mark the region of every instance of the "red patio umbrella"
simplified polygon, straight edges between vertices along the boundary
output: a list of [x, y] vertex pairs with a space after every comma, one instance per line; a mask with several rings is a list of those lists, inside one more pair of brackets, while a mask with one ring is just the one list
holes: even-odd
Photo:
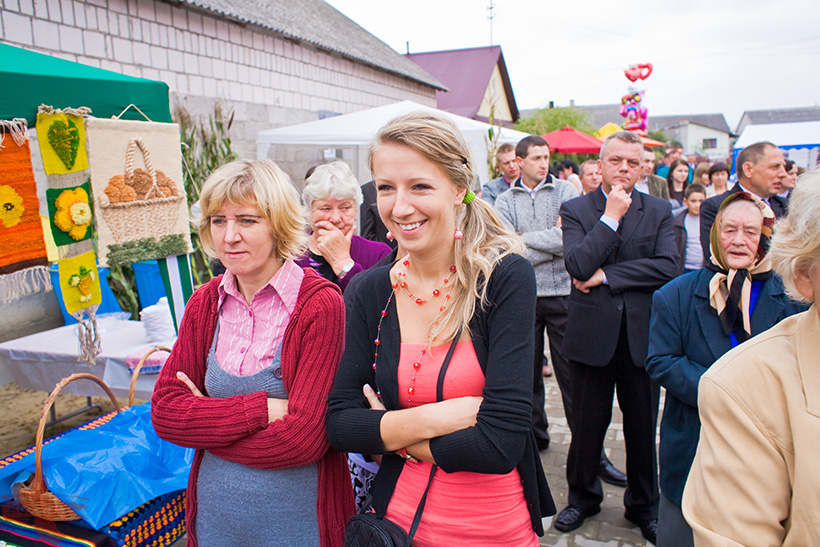
[[548, 142], [551, 153], [568, 153], [595, 154], [600, 152], [602, 142], [593, 136], [586, 134], [568, 126], [563, 127], [565, 128], [542, 135], [543, 138]]
[[644, 145], [647, 146], [651, 147], [664, 146], [667, 144], [665, 143], [657, 140], [642, 136], [641, 139], [642, 140]]
[[[666, 146], [666, 143], [653, 139], [647, 137], [641, 136], [641, 139], [644, 146], [653, 147]], [[598, 138], [602, 143], [606, 140], [606, 136]]]

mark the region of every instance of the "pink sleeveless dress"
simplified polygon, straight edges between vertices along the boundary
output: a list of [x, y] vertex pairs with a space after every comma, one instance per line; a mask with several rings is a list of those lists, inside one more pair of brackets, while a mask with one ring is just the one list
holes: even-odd
[[[538, 547], [538, 538], [533, 530], [518, 470], [503, 475], [462, 472], [446, 473], [439, 468], [431, 485], [419, 527], [412, 544], [419, 547], [452, 545], [467, 546], [483, 546]], [[430, 348], [419, 361], [424, 344], [402, 343], [398, 370], [399, 386], [402, 408], [408, 408], [436, 401], [436, 386], [441, 366], [450, 344]], [[429, 478], [431, 463], [407, 461], [404, 466], [387, 509], [386, 517], [408, 531]], [[445, 376], [443, 391], [444, 399], [466, 396], [481, 396], [484, 385], [484, 376], [471, 341], [458, 342]], [[413, 383], [413, 364], [417, 361], [421, 363]], [[415, 391], [412, 395], [407, 392], [411, 385]]]

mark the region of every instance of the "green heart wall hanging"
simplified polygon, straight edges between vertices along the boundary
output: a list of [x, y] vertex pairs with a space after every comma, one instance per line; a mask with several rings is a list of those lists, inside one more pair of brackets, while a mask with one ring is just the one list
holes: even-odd
[[79, 131], [73, 120], [63, 120], [57, 119], [51, 124], [48, 130], [48, 140], [57, 155], [64, 164], [67, 169], [71, 169], [76, 161], [80, 143]]

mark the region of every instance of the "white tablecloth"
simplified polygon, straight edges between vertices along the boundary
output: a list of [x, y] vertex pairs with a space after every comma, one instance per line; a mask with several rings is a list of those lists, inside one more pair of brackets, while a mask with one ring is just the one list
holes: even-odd
[[[128, 321], [105, 316], [98, 321], [102, 352], [97, 358], [96, 364], [92, 365], [76, 360], [79, 353], [77, 325], [70, 325], [38, 333], [0, 344], [0, 385], [14, 381], [22, 388], [50, 392], [61, 379], [74, 373], [81, 372], [91, 373], [105, 381], [118, 398], [121, 405], [126, 405], [131, 378], [131, 374], [126, 365], [126, 356], [142, 348], [148, 350], [153, 345], [147, 337], [142, 322]], [[105, 396], [104, 392], [95, 382], [79, 380], [70, 384], [61, 392], [79, 395]], [[141, 374], [136, 384], [135, 397], [139, 399], [150, 399], [157, 374]]]

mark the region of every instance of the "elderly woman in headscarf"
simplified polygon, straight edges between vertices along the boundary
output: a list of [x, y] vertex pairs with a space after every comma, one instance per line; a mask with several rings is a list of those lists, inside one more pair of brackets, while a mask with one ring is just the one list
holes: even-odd
[[719, 209], [711, 233], [712, 263], [701, 269], [677, 278], [654, 293], [646, 368], [652, 378], [667, 389], [660, 438], [659, 461], [661, 496], [658, 523], [658, 547], [693, 545], [692, 531], [684, 519], [681, 510], [681, 498], [697, 446], [700, 429], [698, 414], [698, 386], [702, 374], [727, 351], [803, 309], [787, 297], [780, 279], [772, 273], [767, 251], [774, 216], [767, 204], [747, 193], [736, 193], [727, 198]]
[[714, 546], [758, 545], [809, 546], [820, 545], [820, 469], [816, 462], [820, 449], [820, 319], [816, 302], [820, 291], [820, 171], [816, 170], [801, 180], [791, 198], [788, 214], [775, 225], [770, 254], [774, 270], [780, 275], [789, 295], [813, 304], [808, 311], [791, 317], [727, 354], [702, 377], [698, 395], [702, 428], [698, 449], [683, 496], [684, 515], [692, 527], [696, 545]]
[[321, 276], [335, 283], [344, 291], [351, 278], [372, 266], [392, 250], [387, 244], [368, 240], [355, 234], [355, 226], [360, 205], [363, 199], [359, 184], [349, 167], [341, 160], [317, 166], [306, 181], [302, 196], [307, 221], [312, 232], [308, 244], [308, 252], [295, 260], [298, 266], [314, 268]]

